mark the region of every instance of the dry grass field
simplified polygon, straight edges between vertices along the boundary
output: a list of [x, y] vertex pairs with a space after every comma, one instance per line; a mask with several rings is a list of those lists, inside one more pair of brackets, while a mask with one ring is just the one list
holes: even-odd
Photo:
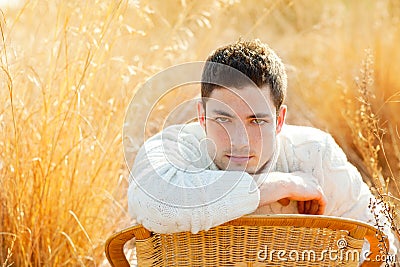
[[[122, 130], [126, 108], [137, 90], [150, 76], [168, 67], [184, 62], [203, 60], [216, 47], [240, 39], [260, 38], [278, 52], [287, 66], [290, 81], [287, 101], [290, 123], [316, 126], [331, 133], [363, 175], [378, 197], [387, 203], [387, 215], [399, 233], [399, 221], [393, 212], [400, 203], [400, 135], [399, 131], [400, 115], [400, 2], [396, 0], [329, 0], [325, 1], [305, 0], [292, 1], [286, 0], [205, 0], [201, 1], [177, 0], [158, 1], [126, 0], [58, 0], [54, 1], [32, 0], [15, 7], [4, 7], [0, 16], [0, 135], [0, 265], [4, 266], [99, 266], [104, 264], [104, 241], [112, 232], [130, 224], [126, 200], [128, 170], [125, 164], [122, 142]], [[168, 101], [164, 101], [154, 120], [162, 120], [168, 113]], [[188, 96], [178, 92], [174, 99], [183, 99]]]

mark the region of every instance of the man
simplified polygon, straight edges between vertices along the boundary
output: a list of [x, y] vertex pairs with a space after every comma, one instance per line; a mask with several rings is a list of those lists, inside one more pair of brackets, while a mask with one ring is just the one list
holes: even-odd
[[287, 214], [292, 213], [329, 215], [351, 218], [373, 223], [373, 217], [368, 206], [372, 195], [356, 168], [348, 162], [346, 156], [330, 135], [314, 128], [288, 125], [284, 124], [287, 108], [283, 105], [287, 84], [287, 78], [284, 66], [279, 58], [267, 45], [257, 40], [248, 42], [242, 41], [220, 48], [209, 56], [203, 70], [201, 89], [202, 100], [198, 104], [198, 123], [171, 126], [146, 141], [138, 153], [131, 173], [132, 177], [128, 192], [129, 212], [140, 223], [150, 230], [161, 233], [204, 230], [250, 213]]

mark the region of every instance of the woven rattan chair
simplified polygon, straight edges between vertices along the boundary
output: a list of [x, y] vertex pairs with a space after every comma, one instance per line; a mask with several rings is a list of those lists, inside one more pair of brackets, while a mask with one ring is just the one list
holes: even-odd
[[[249, 215], [196, 234], [185, 232], [173, 234], [162, 234], [152, 233], [140, 225], [136, 225], [114, 234], [107, 240], [105, 249], [107, 257], [112, 266], [130, 266], [124, 253], [124, 244], [135, 237], [136, 254], [138, 266], [239, 266], [359, 266], [358, 255], [361, 256], [364, 238], [369, 241], [371, 253], [368, 258], [373, 259], [380, 254], [379, 247], [381, 243], [377, 237], [377, 232], [375, 228], [363, 222], [348, 219], [326, 216], [290, 215]], [[363, 266], [378, 266], [382, 263], [372, 260], [363, 262]]]

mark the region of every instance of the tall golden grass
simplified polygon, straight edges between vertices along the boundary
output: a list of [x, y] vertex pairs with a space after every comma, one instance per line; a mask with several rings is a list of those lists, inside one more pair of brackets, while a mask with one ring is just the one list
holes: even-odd
[[[145, 80], [166, 67], [193, 60], [204, 60], [210, 51], [223, 44], [242, 38], [260, 38], [276, 50], [287, 64], [290, 79], [288, 100], [290, 123], [313, 125], [331, 132], [370, 185], [395, 210], [399, 195], [400, 152], [399, 148], [400, 54], [400, 3], [396, 0], [265, 1], [208, 0], [202, 1], [68, 0], [52, 1], [36, 0], [14, 9], [4, 9], [1, 18], [0, 128], [2, 136], [0, 140], [0, 178], [1, 192], [0, 263], [4, 266], [95, 266], [104, 264], [103, 246], [106, 238], [114, 231], [131, 223], [126, 208], [127, 170], [124, 160], [122, 142], [122, 126], [126, 109], [135, 91]], [[398, 231], [398, 220], [392, 220], [393, 225]], [[161, 109], [159, 119], [165, 115]], [[134, 140], [139, 144], [144, 140]]]

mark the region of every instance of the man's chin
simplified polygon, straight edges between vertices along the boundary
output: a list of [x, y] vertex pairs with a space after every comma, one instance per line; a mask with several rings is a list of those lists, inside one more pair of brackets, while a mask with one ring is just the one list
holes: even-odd
[[254, 168], [247, 166], [229, 166], [224, 170], [229, 171], [239, 171], [246, 172], [250, 174], [253, 174], [257, 172], [254, 169]]
[[260, 168], [258, 168], [254, 166], [249, 166], [249, 164], [221, 164], [221, 162], [217, 163], [218, 162], [215, 162], [216, 166], [221, 170], [230, 171], [239, 171], [246, 172], [250, 174], [256, 174], [259, 169]]

